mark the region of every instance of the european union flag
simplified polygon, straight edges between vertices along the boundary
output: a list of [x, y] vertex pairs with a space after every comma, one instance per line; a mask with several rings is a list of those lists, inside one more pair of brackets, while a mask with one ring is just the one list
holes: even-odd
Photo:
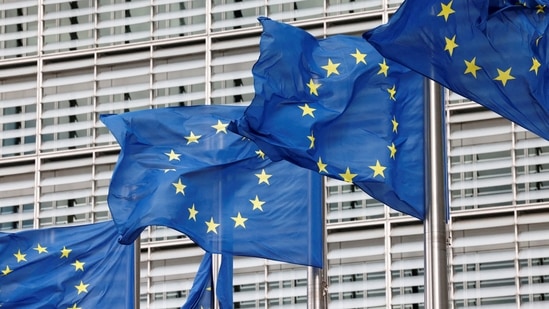
[[385, 56], [399, 62], [420, 73], [434, 80], [453, 91], [478, 103], [544, 138], [549, 140], [549, 76], [547, 68], [548, 64], [549, 39], [547, 35], [549, 19], [542, 1], [470, 0], [455, 1], [449, 0], [440, 1], [406, 0], [387, 24], [366, 32], [363, 36]]
[[206, 252], [200, 265], [196, 275], [191, 289], [185, 303], [180, 309], [207, 309], [214, 308], [214, 294], [212, 262], [212, 254], [207, 252]]
[[355, 184], [372, 197], [399, 211], [424, 220], [424, 115], [423, 77], [400, 65], [384, 58], [370, 45], [360, 37], [338, 35], [318, 40], [301, 29], [265, 18], [259, 18], [264, 30], [260, 42], [260, 56], [253, 68], [255, 97], [242, 118], [232, 125], [231, 129], [254, 140], [267, 155], [274, 160], [284, 159], [321, 174]]
[[[214, 308], [214, 293], [212, 261], [213, 261], [212, 254], [208, 252], [206, 252], [200, 265], [191, 290], [185, 303], [180, 309], [209, 309]], [[215, 292], [221, 309], [233, 309], [233, 284], [232, 280], [233, 276], [233, 256], [225, 254], [221, 256], [222, 261], [219, 270], [217, 284], [215, 287]]]
[[298, 264], [322, 267], [322, 226], [321, 181], [320, 176], [286, 162], [272, 162], [253, 142], [226, 129], [229, 122], [242, 116], [245, 107], [217, 105], [168, 108], [133, 112], [117, 115], [102, 116], [102, 120], [111, 131], [121, 146], [120, 155], [111, 180], [108, 197], [108, 205], [121, 236], [120, 242], [126, 244], [134, 241], [146, 226], [153, 225], [167, 226], [185, 234], [206, 251], [213, 253], [258, 257]]
[[134, 245], [124, 246], [116, 242], [117, 232], [112, 221], [76, 226], [29, 230], [8, 234], [0, 234], [0, 308], [34, 309], [39, 308], [66, 308], [70, 309], [89, 308], [134, 308]]
[[221, 264], [219, 270], [216, 288], [216, 293], [221, 309], [233, 309], [233, 256], [225, 254], [221, 256]]

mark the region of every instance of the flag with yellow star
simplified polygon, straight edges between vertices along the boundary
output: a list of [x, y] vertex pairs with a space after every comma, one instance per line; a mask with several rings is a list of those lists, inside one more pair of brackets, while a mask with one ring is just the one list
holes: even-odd
[[321, 178], [317, 174], [286, 162], [273, 162], [250, 140], [227, 130], [227, 124], [243, 115], [245, 107], [219, 105], [178, 107], [131, 112], [118, 115], [102, 115], [101, 119], [115, 137], [122, 148], [112, 177], [108, 195], [108, 205], [121, 236], [120, 241], [124, 243], [132, 243], [147, 226], [154, 225], [170, 227], [185, 234], [206, 251], [212, 253], [257, 257], [310, 266], [322, 267], [322, 229]]
[[478, 0], [464, 0], [460, 1], [448, 0], [406, 0], [387, 24], [366, 32], [362, 35], [386, 57], [398, 62], [432, 79], [456, 93], [476, 102], [544, 138], [549, 139], [549, 79], [548, 60], [549, 42], [548, 31], [549, 21], [547, 1], [537, 0], [500, 0], [496, 1]]
[[34, 309], [39, 308], [85, 309], [100, 308], [120, 308], [127, 309], [134, 308], [134, 245], [121, 245], [116, 241], [117, 231], [112, 221], [98, 223], [76, 226], [47, 228], [34, 230], [28, 230], [6, 234], [0, 234], [0, 308]]
[[288, 161], [326, 176], [355, 184], [372, 197], [399, 211], [420, 219], [424, 218], [424, 115], [423, 76], [383, 57], [361, 37], [341, 35], [318, 39], [301, 29], [263, 17], [259, 19], [264, 29], [260, 42], [260, 56], [253, 68], [255, 97], [242, 118], [231, 124], [230, 129], [254, 140], [271, 159]]

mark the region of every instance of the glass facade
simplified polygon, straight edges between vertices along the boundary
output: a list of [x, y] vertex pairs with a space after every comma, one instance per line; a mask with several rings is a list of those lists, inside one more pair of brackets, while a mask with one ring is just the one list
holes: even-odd
[[[120, 149], [99, 119], [100, 114], [173, 106], [208, 104], [248, 104], [253, 96], [252, 66], [257, 58], [260, 28], [256, 18], [263, 15], [299, 26], [319, 37], [336, 34], [359, 35], [365, 30], [386, 22], [402, 1], [384, 0], [206, 0], [0, 0], [0, 232], [73, 224], [92, 223], [110, 219], [106, 200], [110, 178]], [[448, 252], [451, 308], [548, 308], [549, 301], [549, 143], [533, 134], [468, 100], [447, 91], [445, 104], [448, 177], [448, 198], [452, 214], [448, 227]], [[327, 296], [330, 308], [410, 309], [423, 308], [423, 227], [421, 222], [393, 211], [353, 186], [338, 180], [326, 179], [325, 198], [327, 229]], [[146, 230], [141, 237], [141, 308], [179, 308], [186, 299], [203, 252], [184, 236], [170, 229], [155, 227]], [[235, 308], [307, 308], [307, 268], [263, 259], [240, 257], [235, 259], [234, 296]]]

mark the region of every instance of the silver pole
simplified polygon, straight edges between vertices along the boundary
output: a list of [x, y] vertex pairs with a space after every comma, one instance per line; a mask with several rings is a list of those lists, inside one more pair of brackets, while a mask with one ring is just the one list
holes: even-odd
[[[213, 297], [214, 299], [214, 304], [213, 309], [220, 309], [220, 306], [219, 301], [217, 295], [217, 289], [221, 287], [217, 287], [217, 280], [219, 276], [219, 271], [221, 263], [221, 254], [212, 254], [212, 285], [214, 293]], [[232, 286], [231, 284], [231, 288], [232, 290]]]
[[425, 116], [428, 118], [426, 132], [426, 202], [426, 216], [424, 222], [425, 273], [425, 285], [424, 289], [425, 309], [441, 309], [449, 307], [448, 288], [446, 237], [445, 195], [444, 162], [444, 148], [443, 138], [444, 126], [442, 114], [442, 93], [441, 86], [429, 79], [425, 79], [426, 92], [429, 102], [426, 106]]
[[326, 217], [325, 193], [324, 178], [323, 176], [320, 188], [322, 213], [321, 214], [322, 225], [323, 261], [323, 268], [317, 268], [309, 266], [307, 271], [307, 309], [324, 309], [328, 308], [327, 303], [327, 271], [328, 266], [327, 257], [327, 240]]
[[140, 237], [138, 237], [134, 242], [134, 307], [135, 309], [139, 309], [140, 307], [140, 262], [141, 244]]
[[316, 309], [316, 301], [318, 297], [315, 282], [319, 274], [316, 268], [308, 265], [307, 270], [307, 309]]

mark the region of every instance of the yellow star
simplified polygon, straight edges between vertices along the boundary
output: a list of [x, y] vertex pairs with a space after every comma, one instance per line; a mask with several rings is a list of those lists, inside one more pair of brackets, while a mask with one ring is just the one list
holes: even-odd
[[169, 152], [171, 153], [163, 153], [169, 157], [169, 161], [176, 160], [180, 161], [180, 160], [179, 156], [182, 154], [179, 154], [175, 153], [173, 149]]
[[384, 177], [384, 169], [385, 171], [386, 167], [380, 165], [380, 164], [379, 160], [376, 160], [376, 165], [374, 166], [369, 166], [374, 172], [373, 178], [374, 177], [378, 175], [382, 175], [380, 176]]
[[70, 253], [72, 250], [73, 249], [69, 249], [64, 246], [62, 250], [61, 249], [61, 254], [60, 258], [68, 258]]
[[477, 77], [476, 72], [477, 71], [481, 69], [481, 67], [477, 66], [476, 63], [476, 57], [475, 57], [470, 61], [464, 60], [466, 67], [466, 69], [464, 73], [465, 74], [469, 73], [473, 75], [475, 79]]
[[390, 151], [390, 157], [394, 159], [397, 151], [396, 147], [393, 142], [390, 146], [387, 146]]
[[392, 120], [391, 120], [393, 127], [392, 132], [393, 132], [397, 133], [398, 131], [398, 127], [399, 123], [397, 122], [395, 117], [394, 116]]
[[81, 281], [79, 285], [78, 285], [74, 287], [78, 290], [78, 295], [83, 292], [87, 292], [85, 293], [89, 292], [87, 290], [87, 286], [88, 288], [89, 284], [85, 284]]
[[311, 132], [311, 135], [306, 137], [310, 140], [310, 144], [309, 149], [313, 149], [314, 148], [315, 138], [313, 132]]
[[185, 195], [184, 190], [186, 187], [183, 183], [182, 185], [181, 179], [178, 179], [178, 183], [172, 183], [172, 184], [176, 189], [176, 193], [174, 194], [181, 193], [183, 195]]
[[261, 150], [257, 150], [259, 151], [255, 151], [255, 152], [258, 156], [259, 157], [262, 159], [265, 159], [265, 153]]
[[189, 220], [193, 219], [196, 223], [196, 216], [198, 213], [199, 212], [195, 209], [195, 205], [193, 203], [191, 208], [188, 208], [189, 214], [189, 218], [188, 218]]
[[12, 254], [16, 257], [18, 263], [22, 261], [27, 261], [25, 257], [26, 257], [26, 254], [22, 254], [19, 249], [18, 252], [16, 254]]
[[320, 84], [315, 84], [313, 80], [314, 79], [310, 79], [309, 84], [308, 82], [307, 86], [310, 90], [310, 94], [314, 94], [314, 95], [318, 96], [318, 92], [317, 89], [322, 85]]
[[380, 69], [377, 74], [384, 74], [386, 78], [388, 74], [388, 72], [389, 67], [386, 63], [386, 60], [384, 58], [382, 63], [379, 63]]
[[191, 131], [189, 136], [187, 136], [183, 137], [187, 140], [187, 145], [189, 145], [191, 143], [198, 143], [198, 140], [203, 136], [199, 135], [193, 135], [195, 134]]
[[81, 262], [77, 260], [76, 259], [75, 263], [70, 264], [73, 265], [75, 267], [75, 271], [82, 270], [80, 271], [84, 271], [84, 267], [83, 267], [85, 263], [83, 262]]
[[265, 202], [260, 200], [259, 199], [257, 195], [256, 196], [254, 200], [248, 200], [252, 203], [253, 207], [252, 210], [258, 209], [262, 211], [263, 211], [262, 207]]
[[231, 219], [235, 221], [235, 228], [239, 226], [243, 226], [241, 227], [245, 228], [245, 221], [246, 221], [249, 219], [242, 217], [240, 212], [239, 211], [237, 217], [231, 217]]
[[38, 251], [39, 254], [43, 253], [47, 253], [47, 247], [43, 247], [39, 244], [38, 243], [36, 248], [32, 248], [37, 251]]
[[265, 183], [269, 185], [270, 185], [269, 181], [268, 179], [273, 175], [267, 174], [266, 174], [264, 169], [262, 169], [261, 174], [255, 174], [259, 179], [258, 184]]
[[5, 266], [7, 267], [3, 270], [2, 271], [3, 276], [5, 276], [12, 272], [13, 270], [10, 269], [9, 266]]
[[455, 12], [451, 7], [453, 1], [451, 1], [447, 4], [445, 4], [441, 3], [441, 10], [437, 16], [444, 16], [446, 22], [448, 19], [449, 15], [455, 13]]
[[215, 129], [216, 129], [216, 134], [222, 132], [226, 134], [227, 134], [227, 130], [226, 129], [229, 124], [230, 123], [223, 123], [219, 120], [218, 120], [216, 125], [212, 125], [211, 127]]
[[314, 118], [314, 114], [313, 113], [316, 109], [309, 107], [309, 105], [307, 104], [302, 105], [304, 106], [297, 106], [303, 111], [302, 113], [302, 117], [305, 117], [303, 116], [308, 115]]
[[357, 48], [356, 51], [354, 54], [350, 54], [356, 59], [356, 64], [358, 64], [360, 62], [367, 64], [365, 58], [368, 55], [366, 54], [362, 54]]
[[351, 174], [350, 171], [349, 167], [347, 167], [346, 172], [343, 174], [339, 174], [343, 179], [346, 182], [352, 183], [353, 179], [353, 178], [357, 176], [357, 174]]
[[497, 70], [498, 72], [498, 76], [493, 80], [498, 80], [502, 82], [503, 86], [506, 86], [507, 81], [509, 80], [516, 79], [510, 73], [512, 68], [507, 69], [509, 70], [503, 71], [498, 68]]
[[74, 303], [72, 307], [68, 307], [67, 309], [82, 309], [80, 307], [76, 307], [76, 302], [75, 305]]
[[450, 56], [452, 56], [453, 52], [454, 49], [459, 46], [455, 41], [456, 37], [456, 35], [455, 35], [450, 39], [446, 37], [445, 38], [446, 43], [445, 48], [444, 50], [449, 52]]
[[395, 97], [396, 93], [396, 87], [394, 84], [393, 87], [388, 89], [387, 90], [390, 95], [390, 99], [394, 101], [396, 101]]
[[541, 65], [541, 64], [536, 58], [532, 57], [532, 65], [529, 71], [534, 71], [536, 75], [538, 74], [538, 70]]
[[320, 156], [318, 162], [317, 160], [317, 164], [319, 171], [318, 171], [319, 173], [323, 172], [328, 173], [327, 169], [326, 171], [327, 164], [323, 163], [321, 158]]
[[536, 7], [537, 10], [536, 11], [537, 14], [545, 13], [544, 12], [545, 5], [538, 4]]
[[337, 69], [340, 64], [341, 63], [335, 63], [335, 64], [330, 60], [332, 59], [328, 59], [328, 64], [321, 67], [327, 71], [327, 76], [328, 78], [331, 74], [335, 74], [339, 75], [339, 73]]
[[217, 230], [216, 229], [220, 224], [214, 222], [213, 217], [210, 218], [212, 219], [208, 222], [205, 222], [208, 228], [207, 231], [207, 233], [211, 232], [215, 232], [213, 233], [217, 234]]

